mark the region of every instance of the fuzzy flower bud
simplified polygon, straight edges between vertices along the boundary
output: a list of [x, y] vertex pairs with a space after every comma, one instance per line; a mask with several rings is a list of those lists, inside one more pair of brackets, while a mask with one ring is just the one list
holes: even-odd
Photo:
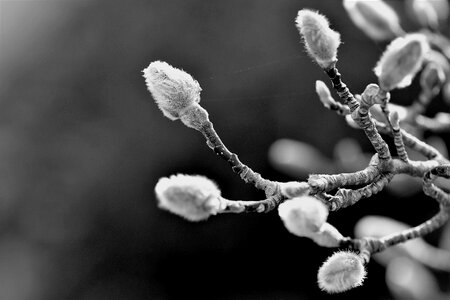
[[356, 253], [344, 251], [340, 251], [335, 253], [325, 261], [318, 271], [318, 284], [321, 289], [329, 293], [338, 293], [343, 292], [358, 286], [361, 286], [365, 277], [366, 273], [362, 260]]
[[400, 37], [391, 42], [381, 57], [374, 70], [378, 78], [380, 87], [385, 91], [389, 91], [395, 88], [399, 88], [408, 86], [416, 74], [420, 70], [425, 55], [429, 48], [429, 46], [424, 35], [420, 34], [410, 34], [403, 37]]
[[300, 196], [286, 201], [279, 205], [278, 210], [279, 215], [288, 231], [293, 234], [302, 237], [309, 237], [317, 233], [325, 222], [328, 216], [328, 209], [321, 201], [311, 196]]
[[278, 183], [280, 187], [281, 193], [284, 196], [288, 198], [292, 198], [305, 195], [309, 193], [309, 186], [307, 182], [290, 181], [288, 182], [282, 182]]
[[340, 244], [344, 237], [334, 226], [328, 223], [324, 223], [320, 229], [320, 230], [310, 237], [314, 242], [320, 246], [325, 247], [331, 247], [329, 248], [339, 247]]
[[379, 0], [344, 0], [343, 5], [354, 24], [358, 27], [368, 36], [374, 40], [380, 41], [393, 39], [397, 36], [401, 35], [403, 31], [399, 24], [399, 19], [395, 11], [383, 1]]
[[190, 221], [197, 221], [206, 220], [210, 215], [214, 215], [220, 211], [222, 204], [220, 200], [220, 191], [216, 184], [206, 177], [195, 175], [188, 175], [178, 174], [168, 177], [164, 177], [159, 180], [155, 187], [155, 191], [157, 198], [159, 207], [169, 211]]
[[337, 32], [329, 28], [329, 23], [325, 16], [310, 10], [304, 9], [299, 11], [296, 20], [296, 25], [303, 39], [307, 53], [323, 68], [329, 68], [337, 59], [337, 49], [340, 43], [340, 34]]
[[179, 69], [173, 67], [166, 62], [158, 61], [153, 61], [147, 68], [143, 70], [145, 79], [147, 86], [158, 106], [165, 116], [172, 120], [179, 119], [183, 114], [185, 110], [200, 101], [200, 96], [201, 88], [198, 82], [187, 73]]

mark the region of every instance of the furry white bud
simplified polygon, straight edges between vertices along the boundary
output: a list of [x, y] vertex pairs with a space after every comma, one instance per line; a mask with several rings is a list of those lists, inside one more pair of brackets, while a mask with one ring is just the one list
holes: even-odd
[[278, 183], [280, 187], [281, 194], [286, 197], [288, 198], [292, 198], [305, 195], [309, 193], [309, 186], [307, 182], [290, 181], [288, 182], [282, 182]]
[[198, 82], [189, 74], [184, 71], [171, 66], [168, 63], [160, 61], [154, 61], [145, 69], [143, 71], [148, 90], [149, 90], [158, 106], [165, 116], [172, 120], [179, 119], [183, 114], [185, 110], [200, 101], [200, 96], [201, 88]]
[[344, 251], [340, 251], [335, 253], [325, 261], [318, 271], [318, 284], [321, 289], [329, 293], [340, 293], [361, 285], [366, 275], [366, 272], [362, 260], [356, 253]]
[[278, 210], [279, 215], [285, 226], [288, 231], [293, 234], [302, 237], [309, 237], [317, 233], [326, 221], [328, 214], [328, 209], [321, 201], [311, 196], [300, 196], [286, 201], [279, 205]]
[[329, 68], [336, 62], [337, 50], [340, 44], [340, 34], [337, 32], [329, 28], [329, 23], [325, 16], [313, 11], [307, 9], [299, 10], [296, 20], [296, 25], [303, 39], [307, 53], [323, 68]]
[[425, 55], [429, 49], [429, 46], [425, 36], [421, 34], [410, 34], [403, 37], [399, 37], [390, 43], [378, 62], [374, 70], [378, 78], [380, 87], [385, 91], [389, 91], [395, 88], [400, 88], [408, 86], [416, 74], [420, 69]]
[[320, 246], [325, 247], [331, 247], [329, 248], [339, 247], [341, 242], [344, 238], [344, 236], [332, 225], [328, 223], [324, 223], [320, 229], [320, 230], [310, 237], [314, 242]]
[[159, 207], [169, 211], [190, 221], [197, 221], [206, 220], [209, 216], [217, 214], [222, 207], [222, 203], [220, 199], [220, 191], [216, 184], [209, 179], [205, 177], [197, 175], [188, 175], [179, 174], [168, 177], [164, 177], [159, 180], [155, 187], [155, 191], [157, 198]]
[[354, 24], [358, 27], [368, 36], [372, 39], [378, 41], [389, 40], [401, 35], [403, 31], [399, 24], [399, 18], [395, 11], [383, 1], [379, 0], [344, 0], [343, 5]]

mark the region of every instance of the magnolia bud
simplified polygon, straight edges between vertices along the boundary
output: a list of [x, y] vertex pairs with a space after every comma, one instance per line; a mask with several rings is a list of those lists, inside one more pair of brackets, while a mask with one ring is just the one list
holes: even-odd
[[399, 256], [389, 263], [386, 269], [386, 283], [393, 296], [397, 299], [422, 300], [425, 299], [439, 299], [443, 300], [449, 298], [440, 293], [440, 288], [437, 280], [432, 271], [419, 262], [404, 256]]
[[380, 87], [385, 91], [389, 91], [395, 88], [399, 88], [408, 86], [416, 74], [420, 69], [425, 55], [429, 48], [426, 38], [421, 34], [410, 34], [403, 37], [400, 37], [391, 42], [381, 57], [374, 70], [378, 78]]
[[222, 203], [219, 198], [221, 193], [216, 184], [206, 177], [196, 175], [196, 176], [179, 174], [168, 177], [164, 177], [159, 180], [155, 187], [155, 191], [160, 209], [167, 210], [190, 221], [197, 221], [206, 220], [210, 215], [214, 215], [221, 210]]
[[430, 28], [434, 29], [438, 28], [439, 17], [435, 7], [432, 3], [432, 1], [422, 0], [409, 0], [409, 4], [411, 12], [417, 21], [420, 25], [426, 28]]
[[288, 231], [293, 234], [302, 237], [309, 237], [319, 231], [325, 222], [328, 216], [328, 209], [321, 201], [311, 196], [300, 196], [286, 201], [279, 205], [278, 210], [279, 215]]
[[307, 143], [299, 141], [287, 139], [281, 139], [274, 142], [269, 149], [269, 158], [273, 166], [286, 173], [298, 178], [306, 177], [312, 173], [323, 173], [332, 172], [334, 168], [333, 162], [316, 148]]
[[336, 103], [332, 97], [330, 91], [326, 85], [323, 81], [317, 80], [316, 83], [315, 87], [316, 89], [316, 93], [318, 94], [319, 98], [322, 103], [326, 108], [330, 108], [332, 106], [336, 105]]
[[336, 61], [337, 52], [340, 42], [340, 34], [337, 32], [329, 28], [329, 23], [325, 16], [310, 10], [304, 9], [299, 11], [296, 20], [296, 25], [303, 39], [307, 52], [321, 67], [326, 69], [332, 66]]
[[404, 33], [399, 24], [399, 19], [395, 11], [383, 1], [379, 0], [344, 0], [343, 5], [354, 24], [362, 30], [367, 35], [374, 40], [378, 40], [380, 41], [392, 39]]
[[392, 111], [389, 116], [389, 120], [392, 125], [394, 129], [398, 130], [399, 129], [399, 125], [400, 121], [399, 115], [397, 111]]
[[448, 0], [430, 0], [432, 1], [428, 1], [433, 7], [437, 14], [439, 20], [445, 21], [448, 19], [449, 15], [449, 4]]
[[199, 102], [200, 98], [201, 87], [197, 81], [193, 79], [191, 75], [179, 69], [173, 67], [165, 62], [159, 61], [153, 61], [147, 68], [143, 70], [145, 79], [147, 86], [158, 106], [165, 116], [172, 120], [179, 119], [186, 109]]
[[332, 225], [328, 223], [324, 223], [320, 229], [320, 230], [310, 237], [314, 242], [320, 246], [325, 247], [339, 247], [341, 242], [344, 238], [342, 234]]
[[306, 182], [290, 181], [288, 182], [279, 182], [278, 184], [280, 188], [280, 191], [282, 195], [288, 198], [292, 198], [300, 196], [307, 195], [309, 192], [309, 184]]
[[357, 254], [352, 252], [341, 251], [335, 253], [325, 261], [318, 271], [318, 284], [321, 289], [329, 293], [336, 293], [343, 292], [358, 286], [362, 285], [364, 279], [366, 274], [362, 259]]

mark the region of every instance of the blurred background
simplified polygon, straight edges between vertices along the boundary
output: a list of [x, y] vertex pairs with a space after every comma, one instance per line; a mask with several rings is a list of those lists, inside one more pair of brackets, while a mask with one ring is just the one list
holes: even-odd
[[[294, 237], [284, 228], [276, 212], [260, 215], [221, 215], [200, 223], [190, 223], [157, 208], [153, 187], [159, 178], [176, 173], [204, 174], [218, 183], [225, 198], [250, 200], [262, 199], [264, 195], [242, 181], [206, 147], [201, 134], [163, 117], [145, 86], [141, 71], [153, 60], [163, 60], [190, 73], [202, 86], [202, 104], [208, 111], [217, 131], [230, 150], [238, 154], [241, 161], [272, 180], [305, 180], [305, 175], [282, 171], [271, 164], [268, 155], [271, 144], [280, 139], [293, 139], [313, 145], [329, 160], [333, 157], [334, 146], [346, 136], [358, 140], [363, 151], [372, 151], [362, 132], [349, 128], [342, 118], [323, 108], [315, 94], [315, 81], [326, 77], [304, 52], [294, 21], [299, 8], [317, 9], [329, 18], [334, 29], [341, 33], [343, 42], [339, 50], [339, 69], [352, 91], [359, 94], [368, 83], [377, 81], [372, 70], [386, 44], [372, 42], [350, 22], [340, 1], [288, 0], [226, 0], [108, 0], [52, 0], [14, 1], [0, 0], [0, 299], [16, 300], [67, 299], [349, 299], [393, 299], [385, 283], [384, 268], [375, 262], [369, 264], [367, 280], [363, 286], [341, 295], [328, 296], [316, 286], [316, 273], [323, 261], [336, 250], [317, 247], [311, 240]], [[389, 216], [414, 225], [424, 221], [437, 212], [437, 205], [419, 192], [403, 197], [383, 192], [350, 208], [331, 214], [329, 221], [345, 235], [352, 236], [355, 224], [363, 215], [374, 214]], [[410, 32], [419, 28], [405, 16], [402, 1], [388, 1], [402, 15], [402, 26]], [[409, 104], [415, 92], [413, 88], [393, 93], [394, 103]], [[427, 237], [429, 243], [437, 243], [439, 231]]]

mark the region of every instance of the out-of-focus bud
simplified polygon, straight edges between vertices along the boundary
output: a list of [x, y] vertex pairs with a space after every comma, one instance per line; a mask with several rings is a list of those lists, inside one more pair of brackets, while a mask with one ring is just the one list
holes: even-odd
[[316, 83], [315, 87], [316, 89], [316, 93], [318, 94], [319, 98], [322, 103], [326, 108], [330, 108], [332, 106], [336, 104], [336, 103], [332, 97], [330, 91], [326, 85], [323, 81], [317, 80]]
[[432, 26], [438, 26], [439, 21], [446, 21], [448, 17], [449, 13], [449, 4], [447, 0], [410, 0], [405, 2], [406, 12], [409, 14], [410, 18], [415, 20], [421, 25], [425, 27], [428, 26], [433, 29], [438, 28]]
[[[394, 111], [398, 114], [399, 118], [400, 121], [404, 120], [407, 116], [408, 112], [408, 110], [406, 107], [392, 103], [389, 103], [389, 109], [391, 112], [395, 112]], [[385, 122], [385, 116], [380, 106], [375, 105], [370, 108], [370, 112], [375, 119], [381, 122]]]
[[337, 49], [340, 44], [340, 34], [337, 32], [329, 28], [329, 23], [325, 16], [313, 11], [307, 9], [299, 10], [296, 20], [296, 25], [303, 39], [307, 52], [322, 68], [326, 69], [332, 66], [337, 61]]
[[335, 253], [326, 260], [320, 268], [318, 274], [318, 284], [321, 289], [329, 293], [340, 293], [356, 287], [361, 286], [366, 275], [366, 272], [361, 258], [355, 253], [347, 251], [341, 251]]
[[143, 71], [148, 90], [150, 91], [156, 103], [165, 116], [170, 119], [173, 120], [179, 119], [186, 109], [199, 102], [201, 89], [199, 83], [189, 74], [179, 69], [173, 67], [166, 62], [158, 61], [154, 61], [145, 69]]
[[440, 293], [440, 289], [437, 281], [431, 271], [417, 261], [404, 257], [398, 257], [388, 264], [386, 271], [386, 284], [393, 295], [397, 299], [419, 300], [426, 299], [447, 299]]
[[317, 233], [325, 222], [328, 216], [328, 209], [321, 201], [311, 196], [300, 196], [286, 201], [279, 205], [278, 210], [279, 215], [285, 226], [288, 231], [293, 234], [302, 237], [309, 237]]
[[449, 15], [449, 4], [448, 0], [431, 0], [430, 3], [434, 8], [437, 13], [439, 21], [440, 20], [445, 21], [448, 19]]
[[[440, 66], [448, 77], [450, 77], [450, 64], [445, 55], [438, 51], [431, 49], [429, 50], [425, 58], [426, 63], [427, 62], [432, 62]], [[450, 47], [450, 42], [449, 45]]]
[[446, 77], [444, 71], [440, 66], [435, 63], [427, 63], [421, 74], [420, 78], [420, 82], [421, 86], [424, 90], [429, 92], [434, 95], [437, 95], [445, 81]]
[[380, 87], [385, 91], [389, 91], [395, 88], [399, 88], [408, 86], [416, 74], [420, 70], [425, 55], [429, 49], [429, 46], [425, 36], [421, 34], [409, 34], [407, 35], [396, 39], [390, 43], [378, 62], [374, 70], [378, 78]]
[[399, 125], [400, 121], [398, 112], [394, 111], [389, 115], [389, 119], [393, 127], [393, 128], [398, 130], [399, 129]]
[[312, 173], [331, 173], [336, 171], [333, 161], [322, 153], [315, 147], [307, 143], [289, 139], [281, 139], [276, 141], [271, 145], [268, 153], [271, 164], [280, 171], [298, 178], [305, 178]]
[[411, 0], [408, 1], [411, 8], [411, 11], [417, 22], [422, 26], [426, 28], [430, 28], [434, 29], [438, 28], [439, 19], [438, 14], [435, 8], [431, 2], [434, 1], [422, 0]]
[[436, 122], [437, 121], [448, 126], [449, 124], [450, 126], [450, 113], [440, 112], [435, 115]]
[[155, 187], [155, 191], [157, 198], [159, 207], [169, 211], [190, 221], [197, 221], [206, 220], [209, 216], [217, 214], [223, 206], [220, 200], [220, 191], [216, 184], [206, 177], [197, 175], [188, 175], [178, 174], [168, 177], [164, 177], [159, 180]]
[[[437, 270], [443, 270], [445, 271], [450, 269], [450, 256], [447, 251], [444, 251], [429, 244], [421, 238], [417, 238], [391, 247], [379, 253], [373, 255], [373, 258], [379, 263], [386, 266], [394, 259], [398, 257], [409, 257], [421, 263]], [[392, 234], [397, 234], [410, 228], [410, 226], [406, 224], [390, 218], [382, 216], [365, 216], [355, 224], [355, 238], [362, 238], [367, 237], [380, 238]]]
[[370, 160], [371, 153], [366, 153], [362, 150], [361, 146], [357, 140], [353, 138], [343, 138], [337, 141], [333, 151], [333, 155], [335, 159], [339, 166], [339, 170], [342, 170], [342, 172], [355, 172], [359, 170], [364, 169], [368, 164]]
[[360, 127], [353, 119], [351, 115], [346, 115], [345, 118], [346, 121], [349, 126], [356, 129], [360, 129]]
[[392, 39], [403, 34], [403, 31], [400, 26], [398, 17], [395, 11], [383, 1], [379, 0], [344, 0], [343, 5], [354, 24], [360, 28], [364, 33], [374, 40], [380, 41]]

